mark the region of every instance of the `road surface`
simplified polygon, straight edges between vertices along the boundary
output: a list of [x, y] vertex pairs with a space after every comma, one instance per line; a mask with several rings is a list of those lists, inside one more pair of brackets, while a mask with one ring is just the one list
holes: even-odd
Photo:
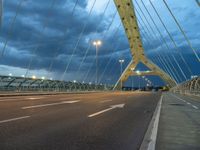
[[32, 96], [0, 97], [0, 150], [137, 150], [140, 146], [152, 116], [160, 97], [160, 93], [136, 92], [130, 92], [124, 93], [118, 92], [112, 93], [102, 93], [72, 94]]

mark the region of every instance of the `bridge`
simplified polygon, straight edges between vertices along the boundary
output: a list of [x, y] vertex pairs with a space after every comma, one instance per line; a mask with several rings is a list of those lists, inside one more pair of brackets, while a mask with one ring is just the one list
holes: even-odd
[[62, 150], [89, 150], [93, 149], [98, 150], [106, 149], [121, 150], [137, 149], [144, 150], [177, 150], [200, 149], [199, 141], [200, 137], [200, 79], [199, 22], [199, 0], [180, 2], [162, 0], [158, 1], [148, 0], [104, 0], [100, 1], [94, 0], [62, 0], [34, 1], [28, 0], [6, 1], [0, 0], [0, 26], [1, 30], [0, 57], [0, 149], [5, 150], [19, 149], [24, 150], [53, 150], [57, 149]]

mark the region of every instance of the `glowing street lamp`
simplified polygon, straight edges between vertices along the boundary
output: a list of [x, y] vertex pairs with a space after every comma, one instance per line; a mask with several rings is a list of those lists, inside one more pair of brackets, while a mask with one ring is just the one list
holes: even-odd
[[98, 49], [100, 45], [101, 47], [102, 43], [100, 40], [97, 40], [93, 42], [94, 47], [95, 45], [96, 51], [96, 87], [97, 89], [98, 79]]
[[140, 72], [139, 69], [138, 71], [137, 69], [136, 74], [138, 74], [139, 76]]
[[33, 74], [32, 79], [36, 79], [36, 76], [34, 75]]

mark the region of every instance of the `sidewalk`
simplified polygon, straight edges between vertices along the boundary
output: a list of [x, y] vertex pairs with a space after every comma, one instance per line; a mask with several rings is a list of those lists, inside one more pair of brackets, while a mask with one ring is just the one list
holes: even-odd
[[158, 130], [156, 146], [156, 150], [200, 150], [200, 101], [193, 102], [193, 100], [188, 97], [176, 95], [168, 93], [164, 93], [163, 96], [163, 100], [160, 117]]

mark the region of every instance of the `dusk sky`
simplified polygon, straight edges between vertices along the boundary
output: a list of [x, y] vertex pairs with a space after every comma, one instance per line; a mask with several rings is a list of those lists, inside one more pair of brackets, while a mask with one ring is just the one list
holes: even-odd
[[[98, 39], [102, 41], [102, 45], [99, 48], [99, 78], [101, 83], [105, 83], [114, 84], [120, 76], [120, 65], [118, 61], [121, 58], [125, 59], [124, 70], [131, 59], [131, 55], [127, 38], [122, 25], [113, 0], [79, 0], [75, 6], [77, 0], [3, 0], [3, 15], [1, 27], [0, 42], [0, 50], [1, 54], [0, 63], [0, 75], [7, 75], [11, 72], [13, 76], [21, 76], [26, 74], [31, 77], [32, 75], [60, 80], [64, 79], [68, 81], [73, 80], [91, 82], [95, 82], [95, 48], [92, 44], [94, 40]], [[151, 6], [148, 0], [143, 0], [146, 6], [170, 47], [170, 51], [159, 41], [160, 37], [143, 6], [140, 0], [134, 1], [134, 6], [138, 11], [141, 16], [142, 14], [137, 4], [138, 2], [140, 7], [149, 21], [151, 27], [155, 30], [155, 37], [150, 33], [148, 33], [147, 28], [137, 13], [136, 14], [139, 21], [140, 31], [146, 55], [162, 68], [164, 67], [158, 62], [158, 53], [166, 59], [165, 55], [168, 55], [181, 80], [185, 80], [183, 76], [171, 56], [174, 55], [189, 80], [190, 75], [200, 75], [200, 65], [193, 52], [187, 43], [164, 4], [162, 0], [150, 0], [152, 1], [176, 43], [179, 51], [183, 56], [188, 65], [191, 70], [192, 74], [190, 72], [183, 62], [180, 56], [170, 40], [170, 39]], [[200, 8], [195, 0], [167, 0], [168, 5], [184, 30], [192, 45], [200, 58]], [[163, 84], [156, 77], [150, 77], [155, 84]], [[145, 70], [145, 66], [139, 65], [138, 70]], [[130, 79], [126, 84], [130, 86]], [[169, 61], [166, 60], [167, 65]]]

